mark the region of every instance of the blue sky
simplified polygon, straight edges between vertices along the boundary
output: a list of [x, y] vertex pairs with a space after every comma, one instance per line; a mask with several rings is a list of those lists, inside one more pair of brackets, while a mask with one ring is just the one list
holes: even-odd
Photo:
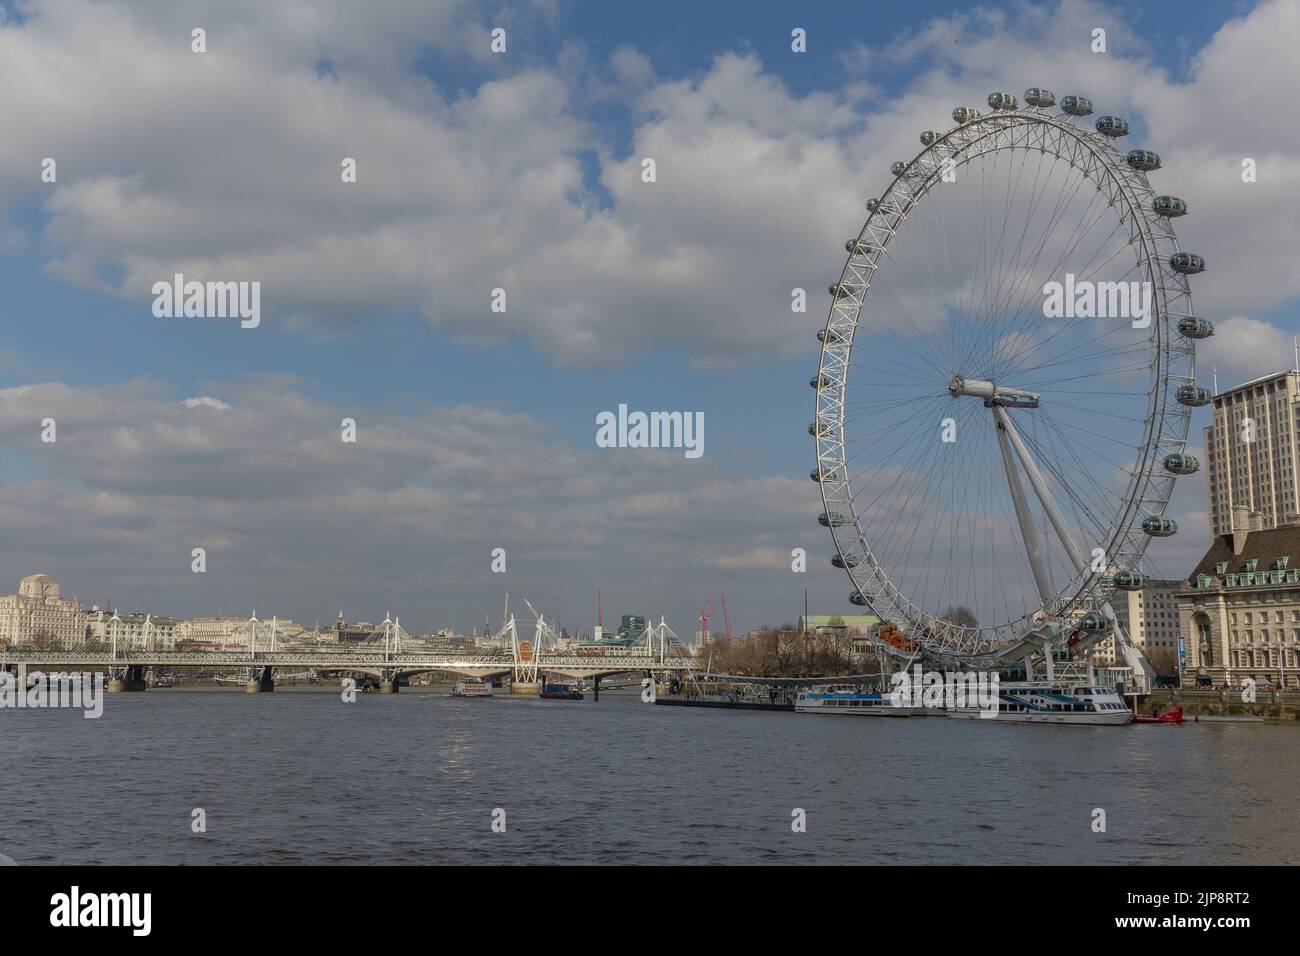
[[[861, 199], [883, 187], [895, 145], [946, 119], [956, 96], [925, 106], [924, 90], [962, 88], [979, 105], [1002, 72], [1010, 89], [1057, 81], [1008, 63], [1027, 47], [1113, 96], [1215, 120], [1218, 101], [1197, 86], [1221, 58], [1241, 57], [1215, 34], [1235, 19], [1241, 48], [1265, 44], [1278, 4], [1033, 4], [970, 12], [967, 4], [591, 3], [505, 4], [499, 13], [461, 4], [387, 5], [368, 23], [339, 4], [134, 4], [88, 7], [72, 1], [4, 4], [0, 71], [17, 136], [0, 148], [1, 388], [38, 387], [6, 395], [0, 479], [6, 483], [0, 586], [42, 569], [85, 598], [186, 615], [259, 599], [307, 621], [331, 616], [345, 597], [349, 616], [376, 618], [397, 601], [419, 629], [471, 626], [510, 589], [587, 627], [591, 591], [603, 587], [608, 610], [666, 616], [685, 635], [706, 594], [724, 592], [741, 627], [795, 618], [805, 586], [824, 610], [844, 610], [845, 577], [827, 566], [807, 433], [825, 286], [843, 264], [838, 242], [861, 224]], [[192, 499], [165, 435], [184, 435], [207, 454], [219, 440], [199, 417], [173, 419], [179, 400], [208, 395], [249, 414], [250, 446], [226, 445], [227, 456], [261, 460], [279, 446], [292, 474], [339, 467], [324, 452], [296, 458], [302, 436], [277, 419], [280, 403], [248, 404], [277, 378], [324, 436], [348, 413], [362, 424], [361, 454], [384, 458], [390, 449], [366, 445], [371, 424], [402, 434], [450, 409], [469, 426], [488, 411], [524, 417], [482, 447], [435, 445], [424, 462], [402, 443], [362, 490], [346, 483], [328, 489], [289, 525], [271, 535], [276, 508], [242, 528], [235, 516], [251, 482], [286, 480], [274, 467]], [[148, 281], [171, 276], [171, 262], [264, 275], [262, 328], [152, 316]], [[594, 413], [618, 406], [703, 411], [707, 424], [707, 461], [600, 454], [593, 446]], [[1235, 288], [1209, 300], [1215, 322], [1240, 315], [1242, 349], [1216, 341], [1221, 376], [1258, 374], [1299, 326], [1292, 289], [1236, 304]], [[1290, 163], [1276, 103], [1233, 116], [1240, 146]], [[396, 546], [382, 522], [403, 487], [450, 511]], [[1138, 131], [1233, 159], [1233, 146], [1120, 101]], [[1188, 217], [1187, 241], [1218, 253], [1231, 227], [1294, 240], [1285, 222], [1258, 226], [1251, 211], [1237, 224]], [[354, 153], [361, 169], [357, 203], [312, 178]], [[658, 144], [663, 204], [630, 186], [640, 155]], [[70, 415], [57, 453], [33, 440], [41, 402]], [[713, 180], [727, 159], [700, 129], [736, 130], [737, 173]], [[221, 559], [201, 582], [188, 573], [189, 548], [211, 538]], [[498, 537], [524, 568], [499, 580], [482, 572]], [[194, 73], [188, 27], [208, 29], [210, 76]], [[426, 541], [433, 573], [408, 579], [391, 553], [415, 555]], [[1084, 62], [1090, 24], [1108, 29], [1113, 53]], [[463, 456], [467, 473], [426, 482], [417, 469]], [[506, 317], [486, 313], [489, 288], [516, 288]], [[486, 54], [487, 29], [506, 26], [510, 52]], [[1234, 201], [1200, 195], [1186, 183], [1193, 208], [1224, 210]], [[809, 289], [809, 315], [789, 313], [791, 286]], [[59, 159], [58, 184], [37, 182], [43, 156]], [[810, 573], [790, 574], [792, 547], [809, 549]], [[336, 524], [340, 507], [365, 490], [354, 523]], [[738, 262], [723, 226], [757, 250]], [[790, 29], [808, 30], [808, 54], [790, 52]], [[491, 470], [497, 480], [475, 493], [466, 476]], [[343, 279], [351, 262], [381, 293]], [[412, 188], [401, 181], [427, 166], [437, 177]], [[281, 588], [273, 583], [288, 554], [297, 566]], [[329, 554], [344, 534], [356, 561]], [[1178, 504], [1204, 512], [1203, 487]], [[1172, 563], [1199, 553], [1200, 533]], [[737, 192], [710, 209], [709, 193]], [[690, 180], [714, 186], [672, 193]]]

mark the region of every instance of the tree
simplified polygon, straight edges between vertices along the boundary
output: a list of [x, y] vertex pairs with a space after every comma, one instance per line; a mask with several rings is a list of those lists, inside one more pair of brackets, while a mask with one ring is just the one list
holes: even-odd
[[965, 606], [948, 607], [942, 616], [941, 620], [955, 625], [974, 628], [979, 626], [978, 620], [973, 612]]
[[31, 643], [31, 647], [36, 650], [52, 650], [57, 649], [58, 641], [53, 632], [44, 628], [35, 631], [32, 636]]

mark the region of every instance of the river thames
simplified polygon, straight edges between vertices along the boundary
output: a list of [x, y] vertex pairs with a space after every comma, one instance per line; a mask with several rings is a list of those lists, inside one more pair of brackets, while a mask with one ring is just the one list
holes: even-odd
[[[1120, 727], [1058, 727], [933, 718], [836, 720], [807, 715], [654, 707], [627, 691], [572, 703], [503, 696], [480, 700], [451, 699], [446, 688], [404, 688], [399, 695], [363, 695], [345, 704], [337, 689], [311, 687], [250, 696], [236, 690], [157, 689], [108, 697], [102, 718], [86, 721], [77, 710], [0, 711], [0, 754], [7, 776], [0, 793], [0, 851], [20, 865], [67, 864], [769, 863], [1158, 864], [1296, 863], [1300, 858], [1294, 796], [1300, 786], [1300, 724], [1223, 723]], [[806, 832], [793, 832], [794, 810], [806, 814]], [[1105, 810], [1105, 832], [1093, 832], [1096, 809]], [[505, 833], [492, 830], [497, 809], [504, 811]], [[207, 832], [192, 831], [200, 808]]]

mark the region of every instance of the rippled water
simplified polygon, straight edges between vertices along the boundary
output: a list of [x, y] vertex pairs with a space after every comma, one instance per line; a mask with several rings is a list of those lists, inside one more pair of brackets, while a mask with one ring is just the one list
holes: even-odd
[[[84, 720], [78, 711], [0, 711], [0, 850], [21, 864], [606, 862], [851, 863], [1293, 863], [1300, 860], [1294, 796], [1300, 783], [1300, 725], [1230, 724], [1104, 728], [1033, 726], [924, 718], [889, 720], [654, 707], [630, 693], [603, 693], [601, 702], [544, 702], [532, 698], [454, 699], [442, 688], [361, 697], [344, 705], [337, 690], [303, 688], [249, 696], [237, 690], [160, 690], [112, 696], [100, 720]], [[192, 809], [206, 810], [207, 833], [191, 832]], [[791, 832], [792, 809], [806, 810], [807, 833]], [[1091, 832], [1094, 807], [1107, 811], [1107, 833]], [[507, 832], [492, 833], [492, 813], [505, 809]]]

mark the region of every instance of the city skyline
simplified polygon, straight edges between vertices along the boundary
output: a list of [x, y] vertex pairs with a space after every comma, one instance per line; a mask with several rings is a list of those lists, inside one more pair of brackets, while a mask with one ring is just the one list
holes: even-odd
[[[807, 385], [826, 302], [821, 296], [891, 159], [914, 153], [916, 132], [945, 119], [953, 104], [1038, 82], [1085, 91], [1130, 118], [1194, 208], [1179, 236], [1212, 263], [1195, 301], [1218, 330], [1202, 347], [1198, 378], [1241, 382], [1270, 372], [1300, 326], [1285, 239], [1294, 186], [1288, 137], [1261, 90], [1285, 88], [1290, 5], [1268, 2], [1226, 15], [1152, 3], [1137, 20], [1104, 4], [1060, 3], [1010, 14], [930, 5], [917, 26], [902, 11], [883, 12], [871, 38], [846, 37], [825, 14], [716, 5], [684, 36], [644, 13], [507, 9], [508, 53], [487, 52], [488, 15], [456, 3], [379, 19], [359, 41], [347, 6], [325, 5], [312, 43], [290, 42], [291, 26], [269, 21], [263, 39], [234, 45], [223, 28], [248, 12], [204, 11], [210, 75], [194, 76], [188, 38], [197, 7], [147, 4], [134, 11], [71, 3], [6, 5], [0, 69], [16, 90], [38, 56], [72, 65], [60, 101], [25, 100], [0, 172], [8, 343], [0, 354], [0, 436], [3, 440], [0, 581], [44, 570], [87, 601], [183, 616], [268, 607], [304, 622], [343, 609], [469, 631], [510, 591], [578, 629], [591, 627], [597, 586], [610, 604], [693, 633], [708, 595], [727, 594], [736, 631], [795, 620], [806, 587], [816, 613], [852, 612], [816, 511]], [[245, 276], [263, 285], [261, 324], [154, 315], [152, 284], [178, 273], [210, 279]], [[703, 413], [710, 427], [702, 460], [660, 450], [597, 447], [597, 416], [621, 406]], [[162, 59], [197, 104], [245, 103], [219, 131], [177, 115], [187, 147], [156, 148], [158, 108], [141, 64]], [[1154, 571], [1175, 578], [1194, 566], [1209, 535], [1203, 476], [1180, 482], [1171, 510], [1181, 534], [1151, 547]], [[1098, 24], [1109, 31], [1105, 65], [1068, 37]], [[1239, 158], [1268, 146], [1257, 183], [1240, 183]], [[287, 95], [261, 110], [248, 98], [248, 77]], [[530, 255], [551, 222], [567, 236], [549, 258]], [[121, 70], [115, 101], [81, 78]], [[636, 173], [643, 155], [658, 154], [659, 180], [645, 185]], [[813, 55], [790, 52], [790, 27], [806, 27]], [[116, 124], [69, 124], [79, 103]], [[376, 235], [400, 206], [413, 231]], [[793, 287], [809, 290], [808, 314], [790, 313]], [[357, 182], [339, 182], [338, 161], [356, 156]], [[41, 160], [59, 159], [57, 183], [41, 182]], [[504, 239], [487, 242], [480, 222], [504, 223]], [[1170, 12], [1177, 12], [1180, 43], [1163, 42]], [[495, 287], [511, 293], [506, 313], [490, 310]], [[41, 443], [43, 419], [58, 421], [58, 442]], [[206, 549], [207, 572], [189, 570], [194, 547]], [[794, 548], [806, 551], [808, 573], [791, 573]], [[344, 419], [356, 421], [355, 445], [338, 440]], [[493, 549], [506, 549], [507, 573], [492, 573]], [[737, 250], [736, 236], [761, 237], [762, 249]], [[492, 156], [492, 163], [456, 163], [455, 155]], [[291, 211], [273, 223], [259, 204]], [[440, 156], [431, 178], [420, 157]]]

